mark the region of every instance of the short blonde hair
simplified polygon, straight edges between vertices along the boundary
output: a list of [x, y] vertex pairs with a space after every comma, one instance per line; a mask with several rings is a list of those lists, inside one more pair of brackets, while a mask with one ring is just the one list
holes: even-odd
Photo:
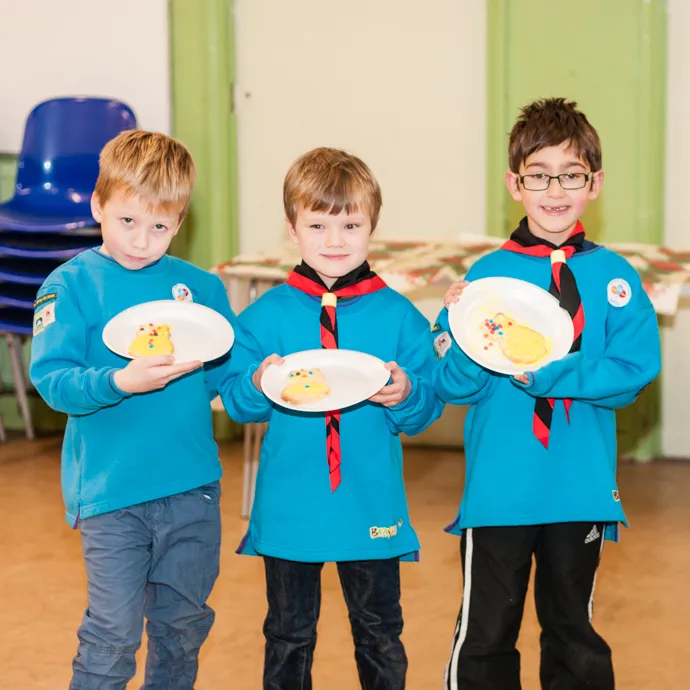
[[294, 228], [299, 208], [317, 212], [327, 212], [335, 216], [343, 212], [348, 214], [364, 210], [370, 215], [372, 231], [376, 228], [382, 204], [382, 196], [380, 187], [371, 170], [361, 159], [340, 149], [321, 147], [305, 153], [292, 164], [285, 178], [283, 189], [283, 195], [285, 214]]
[[181, 220], [187, 213], [196, 177], [196, 168], [189, 150], [179, 141], [164, 134], [138, 130], [129, 130], [121, 133], [105, 145], [100, 154], [99, 163], [100, 169], [95, 192], [101, 204], [105, 204], [115, 189], [124, 188], [127, 192], [136, 194], [151, 202], [154, 206], [163, 208], [178, 207]]

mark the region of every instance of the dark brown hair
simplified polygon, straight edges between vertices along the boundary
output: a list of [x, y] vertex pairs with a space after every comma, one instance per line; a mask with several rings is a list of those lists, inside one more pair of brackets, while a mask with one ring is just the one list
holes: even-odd
[[538, 100], [522, 108], [519, 116], [510, 134], [509, 149], [509, 167], [512, 172], [518, 173], [521, 164], [531, 155], [544, 148], [560, 145], [568, 140], [571, 149], [576, 156], [586, 162], [594, 172], [601, 170], [602, 164], [601, 144], [598, 133], [582, 112], [577, 109], [577, 103], [563, 98], [550, 98]]

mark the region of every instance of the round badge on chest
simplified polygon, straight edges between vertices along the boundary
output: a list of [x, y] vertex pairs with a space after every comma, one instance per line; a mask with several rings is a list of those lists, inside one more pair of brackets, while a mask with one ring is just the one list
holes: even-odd
[[632, 294], [631, 293], [631, 288], [628, 282], [621, 278], [617, 278], [610, 281], [607, 287], [607, 299], [610, 304], [615, 307], [624, 307], [630, 302]]
[[185, 285], [181, 283], [177, 283], [172, 289], [172, 295], [175, 300], [180, 301], [193, 302], [193, 297], [190, 289]]

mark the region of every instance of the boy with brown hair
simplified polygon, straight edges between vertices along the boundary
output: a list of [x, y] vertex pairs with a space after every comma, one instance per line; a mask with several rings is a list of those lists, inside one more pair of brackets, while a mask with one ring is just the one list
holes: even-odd
[[68, 523], [80, 529], [88, 580], [88, 607], [78, 632], [79, 642], [70, 689], [123, 690], [135, 673], [135, 659], [146, 616], [149, 645], [144, 688], [152, 690], [192, 690], [197, 673], [199, 649], [213, 626], [214, 611], [205, 604], [218, 574], [221, 530], [219, 505], [221, 468], [213, 435], [210, 402], [227, 368], [223, 359], [202, 367], [200, 362], [175, 363], [173, 356], [150, 356], [129, 361], [110, 351], [102, 340], [103, 327], [115, 315], [133, 305], [153, 300], [180, 299], [202, 303], [234, 321], [223, 284], [216, 276], [166, 254], [186, 214], [195, 181], [195, 168], [191, 155], [181, 143], [165, 135], [137, 130], [124, 132], [105, 146], [100, 157], [100, 173], [92, 200], [93, 216], [101, 225], [103, 243], [100, 248], [84, 252], [52, 272], [41, 288], [36, 299], [30, 380], [51, 407], [68, 415], [62, 455], [62, 485]]
[[[660, 371], [660, 345], [656, 314], [635, 270], [623, 257], [586, 239], [580, 218], [603, 184], [601, 147], [597, 132], [574, 103], [556, 97], [525, 106], [510, 135], [510, 168], [504, 179], [512, 197], [524, 205], [526, 216], [502, 248], [477, 261], [467, 276], [468, 281], [494, 276], [522, 279], [551, 292], [573, 319], [574, 338], [569, 355], [530, 374], [514, 377], [496, 374], [474, 363], [450, 337], [446, 308], [439, 314], [435, 345], [439, 361], [434, 374], [434, 389], [445, 402], [470, 406], [465, 427], [466, 485], [458, 516], [446, 530], [461, 536], [464, 593], [444, 683], [447, 690], [520, 690], [520, 657], [516, 648], [533, 558], [536, 562], [535, 597], [541, 632], [541, 686], [546, 690], [613, 690], [614, 679], [610, 648], [592, 627], [594, 584], [604, 539], [618, 540], [618, 523], [626, 524], [616, 481], [616, 409], [631, 404]], [[466, 283], [453, 284], [445, 296], [446, 307], [458, 299]]]
[[[337, 149], [321, 148], [306, 153], [291, 166], [283, 186], [287, 230], [292, 241], [299, 245], [302, 261], [288, 277], [287, 283], [271, 290], [240, 314], [238, 321], [253, 337], [235, 347], [230, 368], [236, 377], [222, 395], [229, 414], [239, 422], [268, 422], [249, 529], [237, 552], [264, 557], [269, 611], [264, 626], [266, 645], [263, 687], [267, 690], [304, 690], [311, 687], [311, 671], [320, 606], [320, 577], [324, 562], [336, 562], [349, 614], [361, 687], [379, 690], [403, 690], [408, 662], [400, 637], [403, 625], [400, 597], [400, 560], [418, 560], [419, 542], [409, 518], [403, 478], [400, 434], [418, 434], [440, 415], [442, 405], [434, 393], [430, 381], [434, 360], [430, 345], [429, 324], [408, 299], [390, 289], [367, 263], [369, 243], [381, 209], [381, 190], [371, 171], [359, 158]], [[344, 410], [305, 414], [275, 405], [261, 391], [261, 376], [282, 355], [318, 348], [343, 348], [371, 354], [385, 361], [391, 381], [367, 401]]]

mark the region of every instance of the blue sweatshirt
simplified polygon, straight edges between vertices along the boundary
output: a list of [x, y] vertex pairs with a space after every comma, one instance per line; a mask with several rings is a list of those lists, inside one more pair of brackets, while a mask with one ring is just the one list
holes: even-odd
[[60, 267], [48, 277], [37, 295], [30, 377], [37, 390], [52, 408], [69, 415], [62, 450], [62, 486], [68, 522], [76, 526], [78, 520], [197, 488], [219, 479], [222, 473], [213, 434], [210, 401], [227, 369], [228, 356], [174, 381], [160, 391], [130, 395], [118, 389], [113, 380], [114, 373], [130, 361], [110, 351], [102, 341], [102, 330], [109, 320], [123, 310], [143, 302], [173, 298], [173, 288], [187, 287], [194, 301], [214, 309], [235, 324], [221, 279], [188, 263], [166, 255], [156, 263], [137, 271], [128, 270], [97, 250], [87, 250]]
[[249, 528], [237, 552], [271, 556], [301, 562], [319, 562], [394, 558], [415, 559], [420, 545], [409, 518], [403, 478], [400, 433], [419, 434], [441, 414], [442, 404], [433, 391], [430, 379], [434, 364], [428, 322], [406, 298], [387, 288], [337, 305], [339, 347], [375, 355], [386, 362], [394, 360], [407, 372], [413, 386], [410, 396], [395, 408], [365, 402], [343, 411], [340, 424], [342, 483], [331, 493], [326, 448], [325, 415], [294, 412], [275, 405], [252, 385], [251, 377], [259, 364], [272, 353], [284, 356], [303, 350], [320, 349], [320, 301], [286, 284], [269, 291], [238, 316], [239, 324], [254, 337], [235, 346], [231, 363], [232, 378], [220, 394], [230, 416], [241, 422], [268, 422], [268, 430], [263, 442], [254, 503]]
[[[448, 316], [444, 308], [434, 329], [439, 360], [433, 376], [435, 390], [446, 403], [470, 406], [465, 425], [466, 477], [464, 494], [457, 518], [446, 530], [456, 534], [469, 527], [508, 526], [584, 521], [610, 523], [606, 531], [608, 539], [617, 539], [617, 523], [627, 524], [616, 482], [616, 409], [631, 404], [660, 371], [660, 342], [656, 313], [634, 268], [623, 258], [607, 249], [593, 245], [586, 251], [576, 254], [567, 262], [576, 279], [586, 316], [581, 350], [531, 373], [529, 385], [521, 385], [514, 378], [493, 373], [472, 362], [453, 340], [449, 349], [437, 345], [447, 342]], [[468, 281], [494, 276], [523, 279], [548, 291], [551, 278], [550, 259], [498, 250], [477, 261], [467, 276]], [[538, 441], [531, 428], [536, 397], [556, 398], [548, 450]], [[561, 399], [573, 399], [569, 424]]]

